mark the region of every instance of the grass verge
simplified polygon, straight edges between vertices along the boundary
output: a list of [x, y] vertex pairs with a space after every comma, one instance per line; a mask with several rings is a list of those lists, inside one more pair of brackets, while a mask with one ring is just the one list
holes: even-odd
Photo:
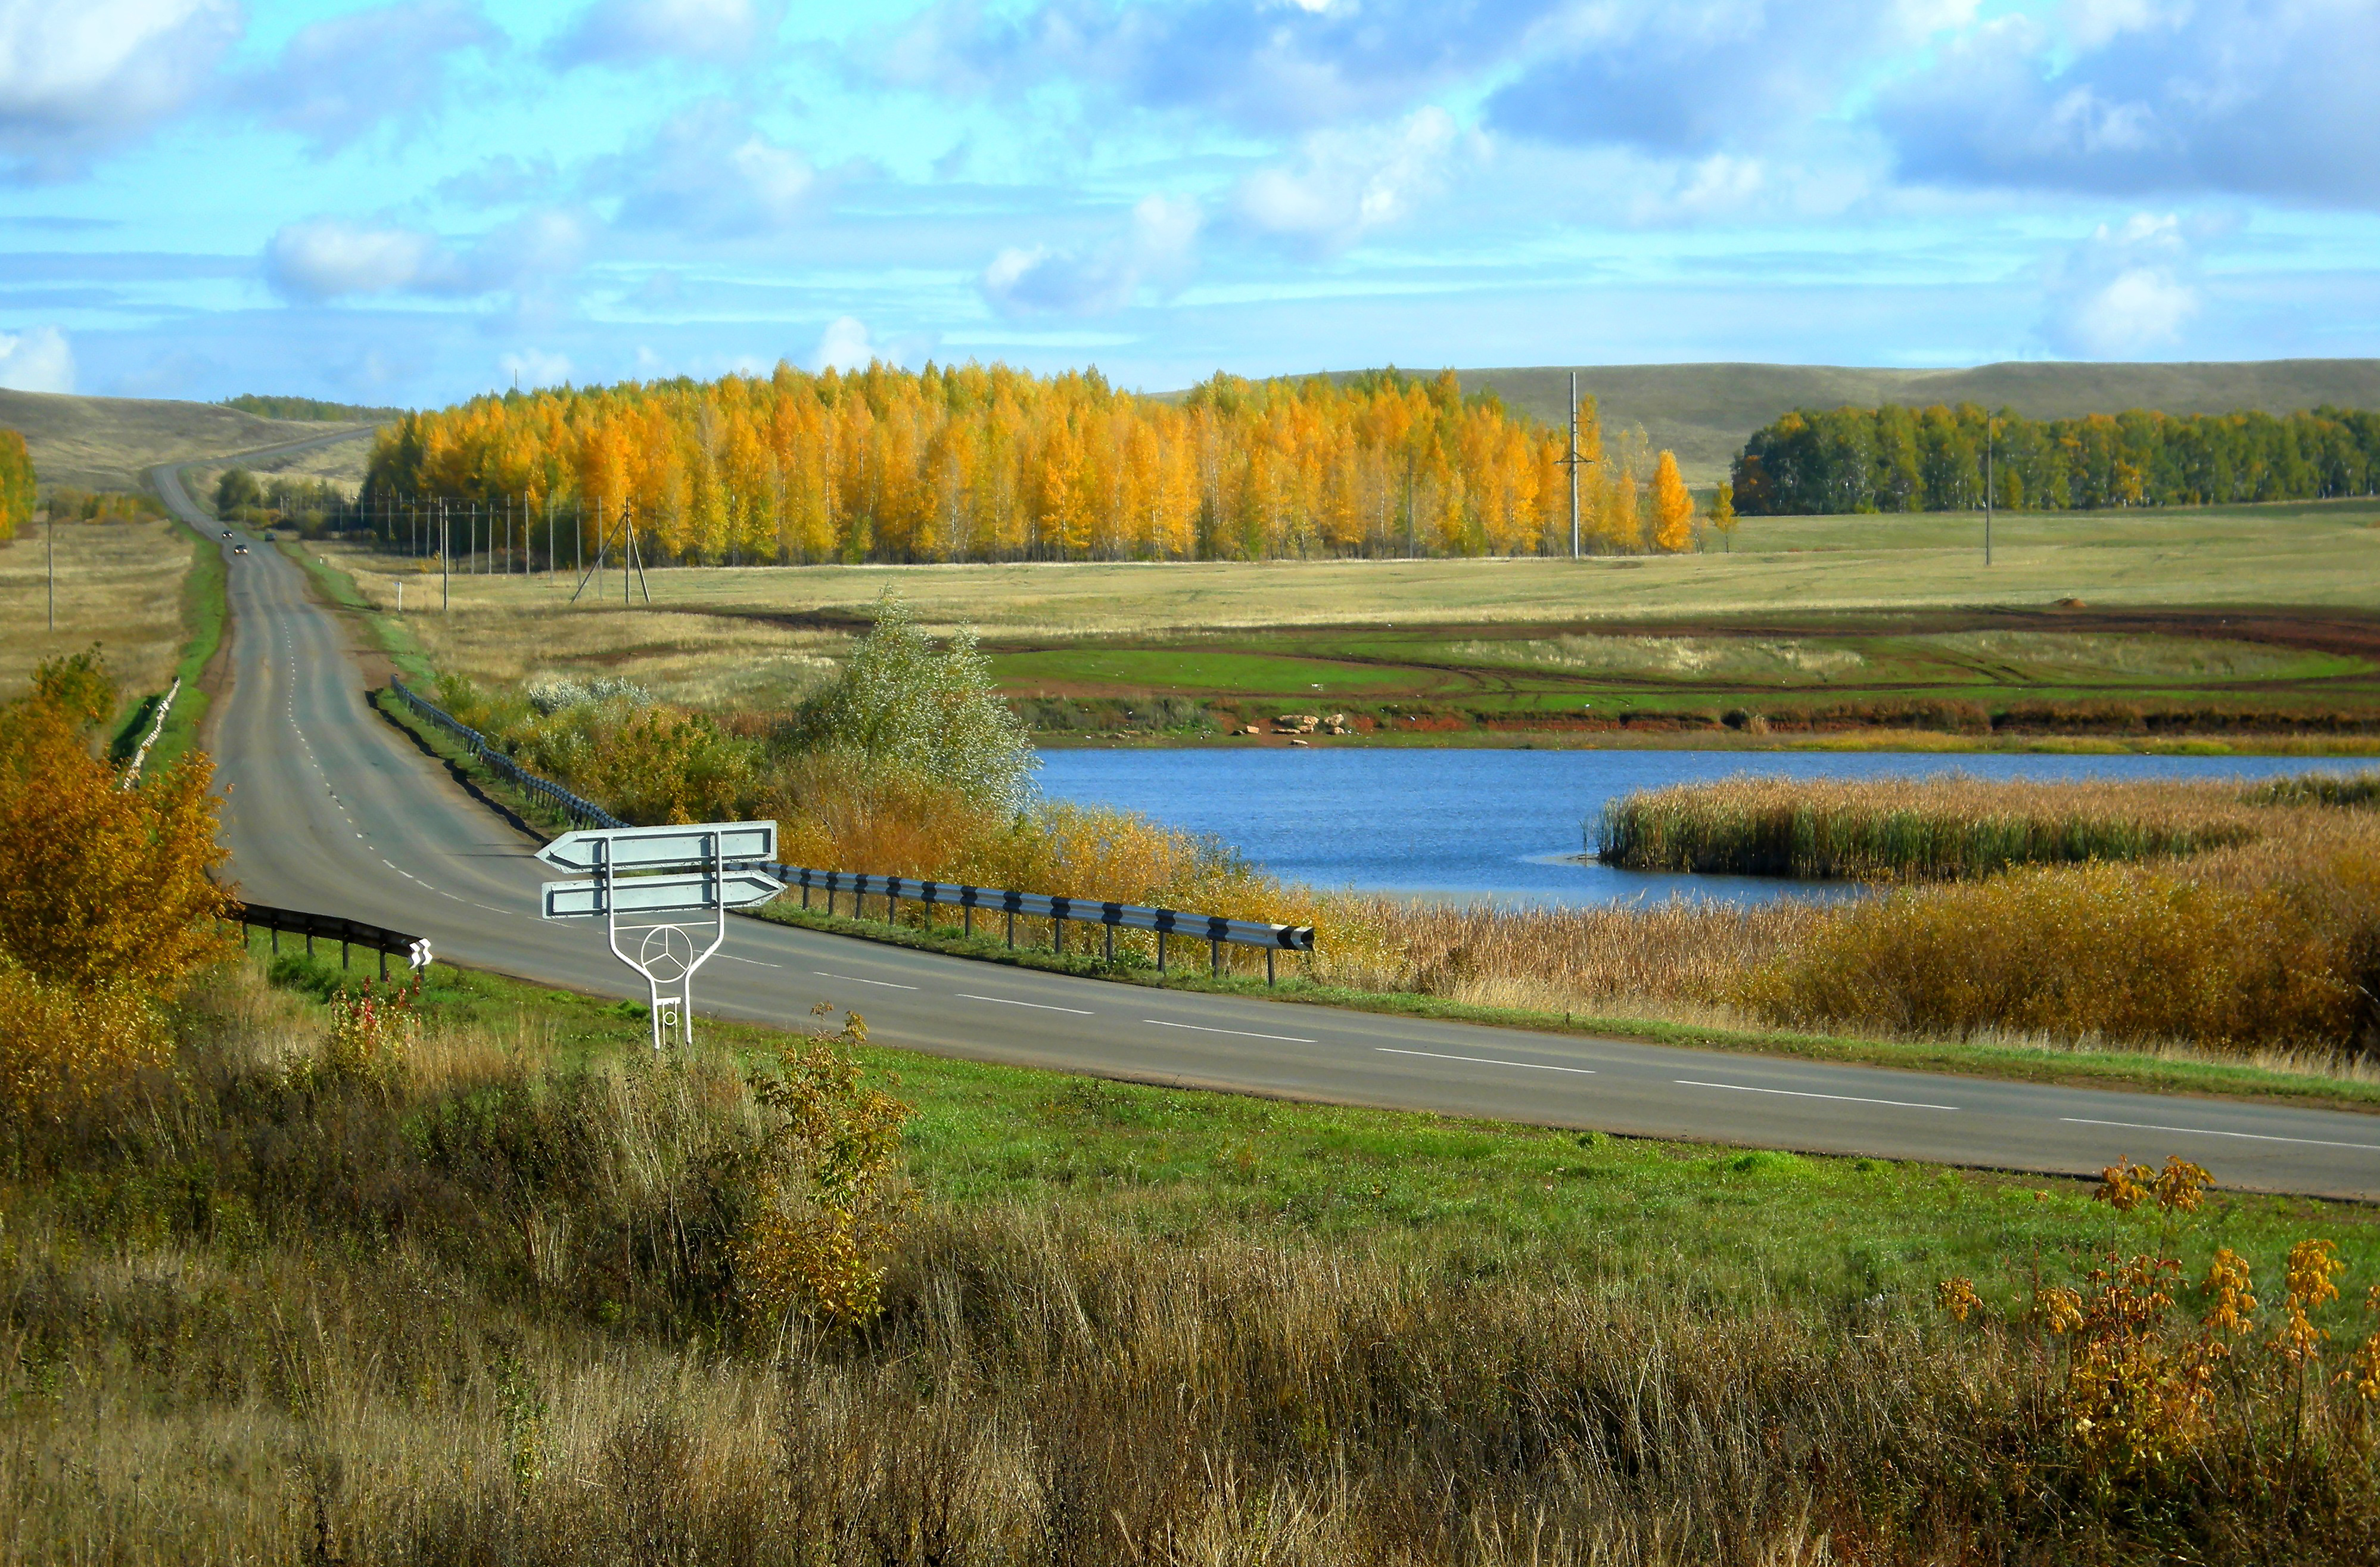
[[152, 771], [161, 771], [193, 747], [212, 700], [200, 678], [221, 648], [227, 618], [227, 569], [216, 542], [192, 528], [192, 564], [182, 587], [183, 618], [188, 636], [174, 671], [182, 685], [146, 767]]

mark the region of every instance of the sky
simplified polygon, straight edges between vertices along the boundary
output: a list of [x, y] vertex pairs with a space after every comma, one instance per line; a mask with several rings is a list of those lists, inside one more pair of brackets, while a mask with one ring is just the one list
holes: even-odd
[[427, 407], [504, 387], [929, 359], [1098, 368], [1125, 387], [1176, 389], [1220, 370], [1256, 376], [1353, 368], [1752, 361], [1937, 367], [2013, 359], [2208, 359], [2380, 356], [2380, 0], [953, 0], [828, 6], [766, 0], [406, 0], [377, 6], [191, 0], [0, 0], [0, 386], [121, 395], [215, 398], [247, 391]]

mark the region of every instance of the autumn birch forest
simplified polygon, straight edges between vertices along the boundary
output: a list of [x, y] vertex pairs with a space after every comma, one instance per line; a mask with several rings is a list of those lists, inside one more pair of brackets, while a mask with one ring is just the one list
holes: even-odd
[[[1568, 553], [1572, 514], [1563, 431], [1517, 418], [1491, 395], [1464, 397], [1451, 370], [1426, 379], [1389, 370], [1354, 377], [1257, 383], [1220, 374], [1175, 397], [1115, 390], [1096, 370], [1043, 377], [997, 365], [929, 365], [916, 372], [884, 365], [812, 374], [782, 363], [772, 374], [506, 394], [407, 417], [382, 430], [360, 502], [366, 515], [391, 517], [429, 499], [483, 507], [518, 545], [543, 545], [549, 516], [584, 530], [589, 550], [603, 520], [631, 515], [647, 558], [681, 564], [1281, 558]], [[1602, 553], [1687, 550], [1694, 544], [1692, 504], [1669, 453], [1652, 454], [1639, 431], [1603, 438], [1591, 401], [1582, 410], [1579, 508], [1584, 545]]]

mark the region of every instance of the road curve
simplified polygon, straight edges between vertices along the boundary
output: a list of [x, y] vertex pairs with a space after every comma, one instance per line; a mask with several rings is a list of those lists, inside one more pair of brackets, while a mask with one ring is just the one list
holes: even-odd
[[[2107, 1092], [1583, 1039], [1105, 983], [978, 963], [739, 919], [696, 988], [701, 1013], [769, 1023], [799, 1024], [820, 1001], [863, 1012], [878, 1042], [935, 1053], [1308, 1099], [1803, 1150], [2086, 1174], [2120, 1155], [2155, 1161], [2174, 1151], [2205, 1164], [2225, 1186], [2360, 1198], [2380, 1197], [2380, 1116], [2232, 1101]], [[310, 599], [300, 569], [274, 550], [230, 560], [231, 689], [209, 724], [225, 805], [224, 835], [243, 889], [259, 902], [339, 914], [430, 936], [442, 958], [590, 992], [643, 997], [642, 984], [608, 955], [599, 929], [537, 918], [535, 844], [469, 796], [441, 767], [369, 710], [342, 622]], [[160, 492], [192, 526], [215, 531], [163, 469]]]

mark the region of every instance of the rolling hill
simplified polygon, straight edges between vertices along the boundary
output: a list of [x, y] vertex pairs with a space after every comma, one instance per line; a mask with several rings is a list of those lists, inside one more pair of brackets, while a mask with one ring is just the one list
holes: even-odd
[[[67, 395], [0, 389], [0, 427], [15, 428], [25, 435], [41, 485], [137, 491], [143, 469], [160, 462], [217, 456], [322, 436], [341, 427], [316, 422], [264, 419], [220, 405], [193, 402]], [[364, 443], [354, 443], [356, 473], [360, 476]]]
[[[2185, 363], [2006, 362], [1962, 370], [1933, 370], [1755, 364], [1699, 364], [1579, 367], [1580, 394], [1595, 395], [1606, 429], [1643, 424], [1654, 446], [1673, 449], [1690, 483], [1715, 483], [1753, 431], [1793, 407], [1972, 402], [2039, 419], [2149, 407], [2174, 413], [2213, 413], [2252, 408], [2277, 414], [2324, 405], [2380, 407], [2380, 359], [2294, 359], [2265, 361]], [[1458, 370], [1464, 391], [1492, 390], [1515, 409], [1557, 426], [1566, 420], [1567, 366]]]

